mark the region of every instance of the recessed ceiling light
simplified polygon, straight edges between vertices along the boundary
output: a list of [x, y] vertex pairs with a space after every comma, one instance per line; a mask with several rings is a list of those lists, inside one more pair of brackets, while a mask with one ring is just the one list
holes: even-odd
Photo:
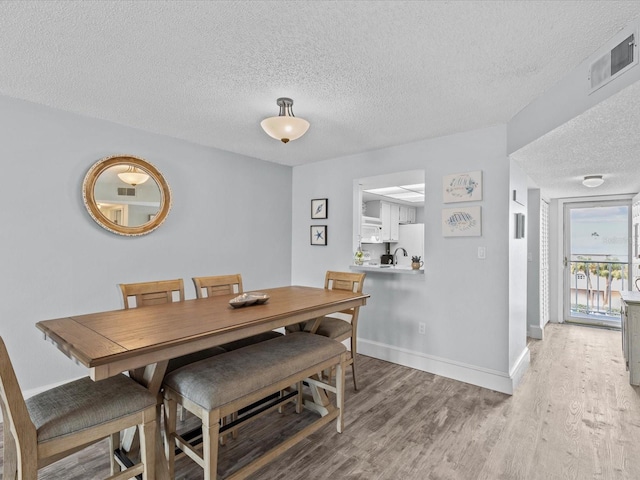
[[366, 192], [378, 195], [386, 196], [392, 194], [405, 192], [405, 190], [399, 187], [395, 186], [391, 187], [387, 187], [370, 189], [363, 190]]
[[420, 193], [414, 192], [406, 192], [404, 193], [393, 194], [385, 195], [388, 197], [406, 201], [411, 202], [424, 202], [424, 195]]
[[420, 202], [424, 202], [424, 191], [425, 189], [424, 184], [413, 184], [411, 185], [396, 186], [370, 189], [364, 189], [363, 191], [368, 193], [406, 201], [415, 203]]
[[423, 182], [422, 184], [402, 185], [401, 188], [403, 188], [407, 190], [416, 191], [414, 192], [424, 193], [425, 191], [425, 185]]

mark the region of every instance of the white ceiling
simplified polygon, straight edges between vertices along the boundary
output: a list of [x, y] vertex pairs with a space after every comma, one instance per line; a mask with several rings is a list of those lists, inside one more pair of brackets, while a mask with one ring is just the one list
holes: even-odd
[[[640, 14], [640, 2], [634, 1], [424, 1], [295, 1], [164, 2], [96, 1], [1, 1], [0, 6], [0, 93], [66, 110], [282, 164], [296, 165], [507, 122]], [[276, 97], [293, 97], [295, 114], [310, 121], [312, 127], [304, 137], [285, 145], [268, 137], [258, 125], [263, 118], [277, 114]], [[554, 166], [547, 163], [543, 168], [549, 173]]]

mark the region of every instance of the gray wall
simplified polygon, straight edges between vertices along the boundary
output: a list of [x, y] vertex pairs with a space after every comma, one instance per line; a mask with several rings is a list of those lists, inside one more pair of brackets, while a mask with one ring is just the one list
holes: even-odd
[[[498, 126], [302, 166], [293, 169], [0, 96], [0, 122], [6, 186], [0, 195], [7, 228], [2, 229], [3, 300], [0, 312], [0, 334], [5, 338], [23, 389], [30, 390], [86, 374], [41, 337], [34, 324], [40, 320], [123, 307], [117, 283], [185, 277], [187, 298], [194, 298], [190, 276], [242, 272], [247, 290], [292, 283], [321, 286], [326, 269], [346, 270], [353, 257], [354, 178], [424, 168], [427, 188], [425, 207], [425, 276], [369, 275], [365, 285], [372, 297], [361, 313], [360, 351], [372, 355], [511, 394], [517, 374], [528, 361], [524, 335], [526, 298], [508, 293], [513, 280], [510, 264], [520, 261], [524, 253], [510, 245], [511, 217], [509, 199], [513, 180], [506, 152], [506, 125]], [[164, 226], [147, 236], [131, 239], [110, 234], [93, 222], [82, 204], [81, 186], [85, 173], [96, 160], [119, 153], [138, 155], [154, 163], [165, 174], [174, 195], [173, 208]], [[483, 233], [481, 237], [443, 238], [440, 229], [442, 198], [442, 178], [445, 174], [483, 170], [484, 194], [482, 202]], [[329, 197], [329, 219], [320, 222], [309, 219], [309, 199]], [[329, 246], [309, 246], [309, 225], [327, 223]], [[487, 260], [477, 259], [477, 247], [487, 247]], [[426, 336], [416, 334], [419, 321], [427, 324]]]
[[[291, 260], [291, 168], [185, 142], [0, 96], [0, 146], [4, 182], [0, 194], [4, 225], [0, 233], [1, 283], [0, 332], [8, 347], [23, 390], [35, 389], [87, 373], [85, 368], [77, 367], [51, 344], [45, 342], [35, 326], [36, 321], [77, 314], [123, 308], [117, 283], [184, 277], [187, 298], [195, 298], [191, 276], [241, 272], [247, 290], [290, 284]], [[137, 238], [117, 236], [104, 230], [91, 219], [82, 202], [81, 185], [86, 172], [93, 163], [106, 156], [126, 153], [146, 158], [164, 174], [172, 189], [173, 207], [165, 224], [149, 235]]]
[[637, 64], [599, 89], [589, 93], [589, 68], [593, 61], [599, 58], [608, 50], [629, 36], [633, 32], [637, 33], [640, 28], [640, 20], [635, 20], [615, 35], [610, 41], [572, 70], [562, 79], [551, 88], [524, 108], [508, 122], [508, 145], [507, 150], [510, 154], [577, 116], [640, 79], [640, 65]]
[[[527, 362], [526, 339], [526, 241], [510, 258], [510, 165], [506, 153], [506, 126], [502, 125], [293, 168], [293, 241], [292, 280], [297, 284], [321, 286], [327, 269], [347, 270], [353, 259], [353, 211], [359, 207], [354, 204], [353, 183], [357, 178], [418, 169], [425, 170], [426, 192], [424, 213], [425, 233], [425, 276], [367, 273], [364, 290], [372, 295], [368, 305], [361, 310], [359, 329], [359, 352], [510, 393], [514, 387], [510, 374], [520, 368], [513, 361]], [[441, 213], [443, 208], [455, 205], [442, 203], [442, 178], [445, 174], [483, 170], [483, 200], [477, 204], [482, 206], [482, 237], [444, 238], [441, 232]], [[329, 198], [329, 219], [321, 222], [310, 220], [309, 205], [311, 198]], [[328, 225], [328, 247], [310, 246], [309, 241], [309, 226], [316, 223]], [[523, 276], [517, 294], [510, 300], [510, 260], [525, 268], [512, 274]], [[476, 258], [479, 245], [487, 248], [486, 261]], [[418, 322], [427, 323], [426, 335], [418, 335]]]

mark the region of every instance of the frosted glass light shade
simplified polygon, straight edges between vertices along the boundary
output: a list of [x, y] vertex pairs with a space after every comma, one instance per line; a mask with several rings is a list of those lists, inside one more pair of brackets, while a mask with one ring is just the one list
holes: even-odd
[[293, 100], [284, 97], [277, 99], [277, 104], [280, 108], [279, 116], [270, 117], [265, 119], [261, 122], [261, 126], [266, 133], [273, 138], [281, 141], [285, 143], [299, 138], [306, 133], [310, 125], [308, 121], [295, 117], [292, 110]]
[[602, 175], [591, 175], [589, 176], [585, 176], [583, 182], [582, 182], [584, 186], [591, 187], [589, 188], [597, 187], [603, 184], [604, 182]]
[[310, 125], [309, 122], [301, 118], [285, 116], [277, 116], [264, 119], [261, 123], [261, 126], [266, 133], [270, 136], [285, 143], [299, 138], [306, 133]]
[[133, 186], [139, 185], [145, 182], [149, 179], [149, 175], [137, 168], [130, 165], [125, 172], [118, 173], [118, 177], [124, 182], [129, 184]]

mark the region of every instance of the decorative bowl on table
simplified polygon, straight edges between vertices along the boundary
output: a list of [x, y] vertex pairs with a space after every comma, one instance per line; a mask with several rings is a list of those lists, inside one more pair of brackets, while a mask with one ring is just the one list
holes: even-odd
[[231, 299], [228, 303], [234, 308], [238, 308], [247, 306], [255, 304], [263, 304], [267, 302], [271, 298], [267, 294], [260, 292], [251, 292], [249, 293], [245, 293]]
[[230, 300], [229, 303], [233, 308], [238, 308], [247, 306], [256, 303], [257, 299], [253, 297], [246, 293], [244, 293]]
[[270, 297], [269, 295], [262, 292], [250, 292], [247, 294], [255, 299], [256, 299], [256, 304], [262, 304], [266, 303], [269, 299]]

